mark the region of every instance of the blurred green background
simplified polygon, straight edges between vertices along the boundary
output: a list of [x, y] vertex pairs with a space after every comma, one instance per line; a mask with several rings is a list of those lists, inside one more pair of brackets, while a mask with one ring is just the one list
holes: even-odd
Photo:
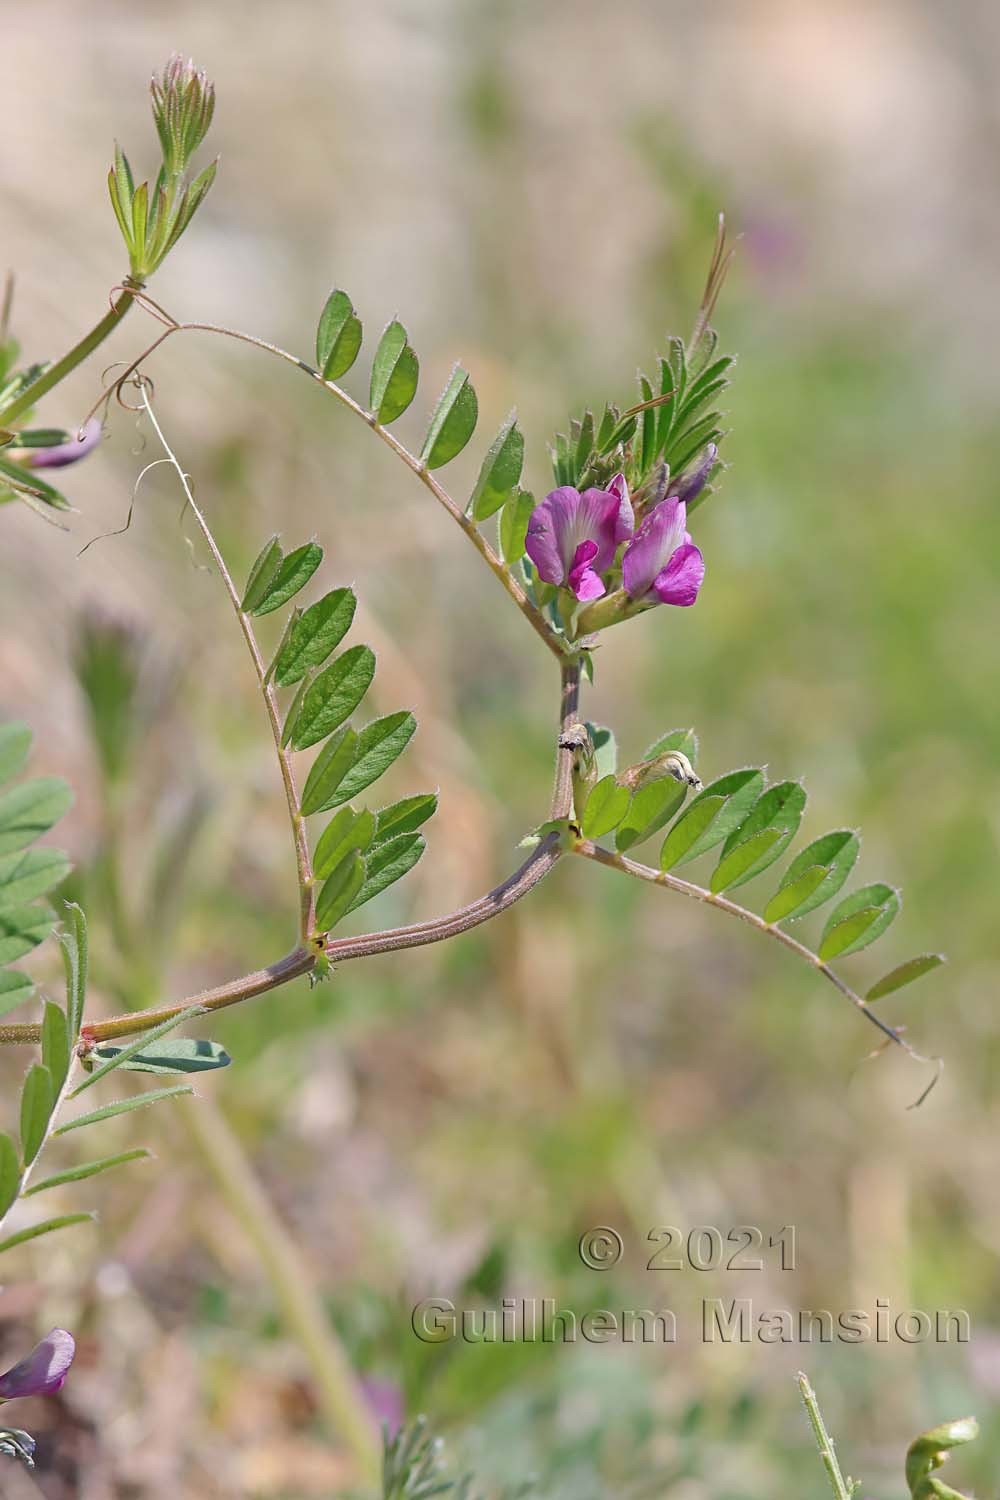
[[[515, 401], [528, 439], [527, 485], [547, 488], [546, 438], [584, 403], [631, 399], [635, 369], [693, 320], [719, 208], [744, 239], [715, 323], [742, 360], [729, 399], [728, 474], [695, 525], [709, 573], [696, 610], [655, 612], [604, 639], [588, 712], [615, 726], [628, 759], [667, 728], [695, 725], [706, 779], [749, 761], [808, 784], [807, 838], [839, 825], [864, 828], [861, 877], [903, 883], [906, 906], [886, 941], [842, 966], [859, 988], [911, 952], [944, 949], [951, 966], [882, 1005], [948, 1071], [922, 1110], [906, 1111], [924, 1077], [901, 1055], [864, 1063], [875, 1035], [808, 969], [719, 914], [572, 862], [504, 918], [451, 944], [353, 965], [314, 992], [302, 983], [228, 1013], [213, 1027], [237, 1065], [201, 1085], [229, 1119], [296, 1242], [360, 1373], [396, 1388], [491, 1485], [537, 1473], [543, 1496], [669, 1495], [691, 1500], [824, 1492], [791, 1377], [805, 1366], [864, 1495], [900, 1496], [904, 1445], [922, 1428], [973, 1409], [985, 1435], [953, 1462], [956, 1479], [995, 1495], [1000, 1384], [996, 865], [1000, 812], [998, 386], [997, 10], [986, 2], [749, 0], [737, 3], [427, 0], [150, 7], [42, 3], [6, 18], [3, 263], [18, 271], [15, 328], [31, 358], [57, 355], [96, 319], [125, 268], [103, 182], [115, 137], [145, 172], [155, 163], [145, 81], [173, 49], [193, 54], [217, 81], [218, 185], [151, 290], [176, 316], [230, 322], [309, 355], [317, 313], [331, 285], [347, 286], [372, 338], [398, 312], [422, 358], [421, 396], [399, 427], [413, 442], [454, 358], [462, 357], [480, 393], [481, 434], [443, 477], [466, 494], [486, 442]], [[518, 840], [546, 811], [556, 699], [551, 662], [449, 521], [372, 436], [293, 372], [239, 347], [193, 335], [172, 341], [153, 364], [159, 413], [238, 572], [272, 530], [325, 545], [324, 583], [355, 582], [362, 603], [354, 636], [377, 648], [376, 708], [414, 707], [422, 728], [393, 785], [442, 790], [427, 857], [413, 876], [364, 912], [366, 926], [429, 917], [479, 895], [516, 865]], [[65, 476], [79, 512], [67, 537], [13, 506], [0, 513], [0, 713], [32, 722], [38, 770], [69, 775], [79, 794], [65, 837], [87, 875], [95, 926], [95, 1009], [118, 1010], [131, 982], [102, 902], [103, 817], [95, 752], [72, 662], [86, 612], [98, 608], [133, 631], [151, 701], [121, 835], [126, 897], [194, 803], [203, 817], [171, 928], [146, 934], [177, 996], [279, 957], [294, 939], [294, 876], [279, 784], [252, 675], [219, 587], [187, 547], [175, 483], [160, 469], [142, 485], [131, 530], [76, 555], [86, 539], [123, 525], [136, 475], [157, 454], [135, 418], [115, 409], [101, 453]], [[80, 1358], [62, 1397], [17, 1418], [42, 1436], [38, 1481], [3, 1470], [4, 1495], [325, 1497], [350, 1475], [247, 1239], [212, 1185], [180, 1118], [163, 1115], [118, 1132], [156, 1145], [158, 1161], [96, 1185], [101, 1225], [23, 1252], [0, 1301], [3, 1353], [55, 1321], [80, 1332]], [[468, 1305], [548, 1295], [573, 1308], [674, 1307], [683, 1331], [676, 1347], [420, 1345], [409, 1309], [430, 1294]], [[703, 1346], [694, 1315], [701, 1298], [738, 1296], [765, 1307], [968, 1309], [971, 1345]], [[795, 1272], [646, 1272], [652, 1227], [748, 1224], [799, 1231]], [[138, 315], [42, 411], [71, 426], [97, 396], [102, 365], [134, 357], [156, 330]], [[622, 1265], [601, 1275], [579, 1264], [577, 1237], [593, 1224], [617, 1226], [627, 1245]], [[8, 1113], [26, 1059], [0, 1057]], [[365, 357], [347, 386], [364, 398]]]

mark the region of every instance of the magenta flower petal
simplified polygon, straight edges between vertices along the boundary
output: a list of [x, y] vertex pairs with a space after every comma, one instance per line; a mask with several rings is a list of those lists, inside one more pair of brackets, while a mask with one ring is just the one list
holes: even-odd
[[73, 436], [69, 442], [46, 448], [29, 450], [28, 462], [31, 468], [63, 467], [76, 462], [89, 454], [101, 441], [103, 427], [99, 419], [95, 418], [89, 421], [84, 428], [81, 437]]
[[685, 542], [686, 506], [674, 496], [659, 503], [643, 520], [623, 556], [623, 584], [631, 599], [641, 599], [649, 593], [657, 576], [665, 569], [673, 554]]
[[631, 538], [634, 532], [634, 511], [624, 473], [620, 472], [612, 477], [607, 486], [608, 493], [615, 495], [619, 498], [619, 511], [616, 519], [615, 536], [616, 545]]
[[0, 1402], [24, 1397], [52, 1395], [62, 1387], [75, 1354], [75, 1342], [71, 1334], [62, 1329], [53, 1329], [25, 1358], [0, 1377]]
[[666, 566], [656, 577], [651, 589], [660, 603], [685, 607], [694, 605], [704, 579], [705, 567], [702, 554], [698, 547], [686, 541], [674, 552]]
[[551, 492], [533, 511], [527, 528], [526, 551], [544, 582], [573, 588], [579, 598], [598, 597], [595, 593], [580, 594], [571, 577], [581, 566], [580, 550], [583, 543], [592, 544], [594, 551], [584, 560], [589, 566], [578, 574], [578, 583], [592, 591], [594, 584], [590, 574], [598, 575], [609, 567], [613, 560], [616, 548], [615, 534], [621, 503], [620, 496], [593, 487], [581, 494], [572, 486], [563, 486]]
[[598, 574], [593, 570], [592, 563], [598, 552], [597, 544], [592, 541], [583, 541], [577, 549], [568, 577], [568, 585], [579, 601], [587, 601], [601, 597], [606, 591], [605, 585]]

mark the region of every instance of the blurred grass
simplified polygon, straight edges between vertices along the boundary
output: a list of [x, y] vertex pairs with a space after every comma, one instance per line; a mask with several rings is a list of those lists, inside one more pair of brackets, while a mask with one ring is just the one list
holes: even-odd
[[[862, 877], [902, 882], [906, 905], [880, 956], [847, 961], [859, 984], [911, 951], [945, 949], [951, 967], [883, 1006], [920, 1046], [949, 1059], [943, 1083], [920, 1112], [905, 1112], [922, 1081], [902, 1058], [859, 1064], [873, 1040], [833, 992], [733, 923], [588, 868], [564, 867], [524, 905], [453, 945], [349, 966], [326, 987], [295, 986], [221, 1017], [213, 1029], [238, 1060], [215, 1091], [297, 1237], [362, 1370], [397, 1383], [488, 1477], [541, 1476], [541, 1493], [742, 1496], [822, 1484], [790, 1375], [805, 1362], [848, 1466], [872, 1492], [900, 1494], [905, 1443], [930, 1423], [976, 1409], [985, 1437], [951, 1466], [988, 1493], [1000, 1448], [990, 1409], [1000, 1388], [996, 1190], [998, 720], [996, 265], [980, 251], [997, 195], [969, 188], [991, 130], [997, 39], [985, 6], [944, 37], [931, 6], [617, 7], [378, 4], [359, 12], [297, 0], [281, 28], [229, 5], [141, 14], [109, 2], [90, 23], [43, 5], [12, 25], [4, 255], [20, 270], [19, 330], [31, 355], [60, 350], [97, 312], [119, 268], [101, 182], [112, 137], [150, 144], [142, 80], [173, 46], [192, 51], [219, 79], [220, 185], [153, 292], [177, 313], [219, 316], [308, 351], [315, 314], [332, 281], [349, 287], [372, 335], [398, 311], [422, 359], [422, 412], [460, 354], [482, 398], [480, 445], [445, 474], [460, 494], [479, 452], [514, 400], [529, 438], [528, 483], [544, 492], [546, 436], [583, 402], [630, 396], [633, 373], [696, 305], [717, 206], [747, 235], [718, 319], [725, 345], [740, 349], [724, 488], [696, 518], [710, 573], [696, 610], [652, 613], [602, 644], [592, 715], [615, 724], [628, 756], [674, 724], [698, 727], [704, 776], [752, 761], [808, 783], [807, 837], [840, 825], [863, 828]], [[443, 518], [369, 435], [287, 370], [192, 335], [157, 356], [158, 407], [238, 572], [277, 525], [291, 541], [315, 531], [327, 549], [324, 582], [356, 582], [364, 610], [355, 634], [379, 650], [378, 711], [412, 705], [423, 725], [399, 789], [442, 788], [425, 866], [378, 905], [380, 923], [427, 915], [480, 893], [509, 868], [547, 798], [555, 691], [549, 662]], [[121, 524], [145, 451], [132, 418], [116, 411], [102, 454], [70, 474], [80, 514], [70, 540], [6, 509], [0, 606], [0, 708], [36, 726], [39, 768], [69, 774], [79, 790], [71, 847], [86, 866], [99, 836], [94, 759], [67, 659], [82, 607], [97, 601], [139, 626], [176, 687], [149, 732], [126, 858], [135, 873], [191, 788], [210, 802], [171, 954], [172, 992], [219, 980], [285, 951], [294, 930], [291, 854], [259, 704], [216, 583], [191, 563], [168, 480], [149, 476], [130, 532], [74, 557], [84, 539]], [[70, 1458], [86, 1494], [327, 1494], [342, 1478], [251, 1258], [167, 1120], [156, 1165], [103, 1186], [99, 1234], [26, 1256], [0, 1314], [80, 1327], [84, 1351], [49, 1440], [48, 1494], [68, 1493]], [[581, 1348], [420, 1346], [408, 1328], [413, 1302], [428, 1296], [552, 1296], [571, 1308], [673, 1305], [683, 1326], [702, 1296], [752, 1295], [761, 1306], [963, 1306], [973, 1319], [972, 1346]], [[798, 1225], [799, 1270], [753, 1277], [643, 1272], [646, 1231], [656, 1224]], [[629, 1245], [622, 1269], [600, 1277], [578, 1265], [575, 1240], [592, 1222], [617, 1225]], [[100, 358], [50, 407], [68, 422], [94, 398]], [[107, 359], [135, 354], [147, 333], [135, 315]], [[115, 953], [98, 923], [97, 955], [111, 977]], [[0, 1058], [8, 1100], [24, 1060]]]

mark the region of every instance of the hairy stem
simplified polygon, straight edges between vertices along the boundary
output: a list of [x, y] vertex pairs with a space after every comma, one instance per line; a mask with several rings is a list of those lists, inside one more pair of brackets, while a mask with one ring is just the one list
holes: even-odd
[[315, 885], [307, 835], [289, 755], [282, 745], [282, 727], [276, 695], [268, 677], [267, 667], [257, 642], [250, 616], [242, 609], [241, 598], [205, 517], [195, 501], [190, 481], [169, 445], [151, 404], [148, 385], [139, 378], [139, 397], [168, 459], [176, 471], [189, 506], [209, 548], [236, 615], [252, 659], [266, 708], [283, 783], [294, 842], [300, 898], [300, 936], [304, 941], [312, 934], [315, 906]]
[[91, 354], [115, 329], [133, 305], [141, 286], [125, 283], [107, 313], [84, 338], [79, 341], [71, 350], [34, 381], [0, 412], [0, 425], [7, 425], [36, 403], [38, 399], [58, 384]]
[[816, 1395], [806, 1375], [801, 1371], [797, 1377], [800, 1394], [816, 1439], [821, 1458], [828, 1476], [835, 1500], [851, 1500], [856, 1487], [844, 1479], [834, 1448], [819, 1407]]
[[113, 388], [119, 391], [136, 373], [144, 361], [171, 335], [178, 332], [203, 332], [234, 339], [271, 354], [296, 367], [329, 392], [347, 409], [364, 421], [425, 486], [459, 526], [537, 634], [558, 658], [566, 658], [567, 643], [529, 598], [514, 575], [482, 535], [473, 519], [466, 514], [422, 460], [410, 451], [371, 413], [334, 382], [323, 379], [322, 374], [307, 362], [277, 345], [241, 331], [205, 322], [178, 322], [147, 296], [142, 296], [139, 303], [165, 326], [165, 330], [116, 380]]

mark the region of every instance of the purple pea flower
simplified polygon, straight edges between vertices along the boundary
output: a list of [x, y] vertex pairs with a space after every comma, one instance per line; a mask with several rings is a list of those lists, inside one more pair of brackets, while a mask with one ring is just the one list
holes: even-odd
[[67, 466], [86, 456], [99, 444], [102, 434], [102, 425], [99, 419], [93, 418], [85, 425], [80, 436], [74, 435], [68, 442], [45, 448], [27, 450], [27, 461], [30, 468], [55, 468]]
[[673, 484], [673, 496], [688, 504], [701, 493], [718, 458], [718, 446], [714, 443], [710, 443], [705, 448], [701, 461], [696, 468], [687, 471]]
[[61, 1329], [53, 1329], [24, 1359], [0, 1376], [0, 1402], [26, 1397], [52, 1395], [62, 1387], [75, 1354], [75, 1342], [71, 1334]]
[[527, 529], [526, 550], [543, 581], [569, 589], [579, 601], [595, 600], [606, 592], [606, 586], [600, 575], [612, 565], [618, 544], [632, 534], [634, 520], [624, 476], [616, 475], [606, 490], [591, 487], [582, 493], [568, 485], [551, 491], [532, 513]]
[[658, 503], [643, 520], [623, 557], [623, 586], [632, 600], [650, 604], [663, 603], [685, 607], [695, 604], [705, 573], [703, 557], [686, 530], [686, 504], [674, 495]]

